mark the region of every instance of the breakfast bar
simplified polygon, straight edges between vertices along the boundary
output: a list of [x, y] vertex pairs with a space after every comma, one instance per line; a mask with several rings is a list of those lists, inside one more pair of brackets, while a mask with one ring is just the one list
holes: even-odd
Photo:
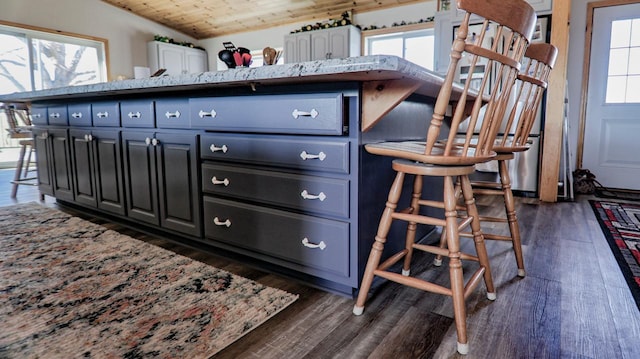
[[[2, 95], [0, 102], [29, 104], [37, 157], [39, 191], [55, 198], [58, 202], [172, 240], [223, 255], [228, 254], [239, 260], [290, 276], [330, 291], [351, 295], [357, 290], [393, 174], [388, 158], [369, 155], [363, 148], [364, 144], [385, 140], [423, 139], [443, 77], [398, 57], [379, 55], [325, 60], [185, 75], [128, 80]], [[404, 236], [403, 226], [393, 227], [391, 236]], [[425, 182], [425, 193], [441, 187]], [[425, 226], [419, 230], [423, 236], [431, 229]], [[390, 254], [398, 248], [387, 248]]]

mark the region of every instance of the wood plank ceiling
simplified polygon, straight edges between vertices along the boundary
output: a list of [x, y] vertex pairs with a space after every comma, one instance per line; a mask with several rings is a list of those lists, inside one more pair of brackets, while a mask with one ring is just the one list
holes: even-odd
[[349, 11], [354, 14], [414, 3], [435, 0], [364, 0], [360, 1], [352, 0], [101, 0], [107, 3], [118, 7], [176, 30], [197, 39], [202, 39], [248, 31], [254, 31], [294, 23], [307, 21], [311, 24], [326, 22], [332, 19], [340, 19], [342, 13]]

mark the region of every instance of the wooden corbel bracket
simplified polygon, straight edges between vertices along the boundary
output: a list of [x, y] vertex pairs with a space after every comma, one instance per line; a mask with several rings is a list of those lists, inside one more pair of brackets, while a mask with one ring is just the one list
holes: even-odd
[[421, 85], [419, 81], [408, 79], [399, 79], [395, 80], [388, 80], [363, 82], [362, 115], [361, 131], [365, 132], [369, 130], [388, 113], [400, 103], [417, 90]]

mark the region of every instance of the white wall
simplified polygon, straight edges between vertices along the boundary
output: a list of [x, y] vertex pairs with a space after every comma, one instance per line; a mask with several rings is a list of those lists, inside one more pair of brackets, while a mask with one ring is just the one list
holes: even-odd
[[[208, 51], [210, 60], [210, 70], [216, 69], [216, 61], [217, 53], [224, 48], [222, 42], [231, 41], [236, 47], [244, 47], [253, 50], [263, 49], [268, 46], [276, 48], [282, 48], [284, 44], [284, 36], [295, 30], [314, 22], [306, 21], [272, 28], [265, 30], [241, 33], [210, 38], [199, 42]], [[431, 0], [411, 5], [401, 6], [388, 9], [357, 14], [353, 14], [352, 22], [363, 27], [369, 27], [373, 25], [380, 27], [384, 25], [390, 27], [394, 22], [399, 23], [403, 21], [410, 22], [415, 22], [433, 16], [436, 11], [436, 0]]]
[[147, 52], [146, 43], [152, 40], [155, 34], [172, 37], [177, 41], [182, 41], [198, 43], [195, 39], [160, 25], [98, 0], [0, 0], [0, 20], [90, 36], [108, 39], [110, 62], [110, 75], [112, 80], [120, 74], [132, 79], [134, 66], [147, 66]]
[[582, 85], [582, 74], [585, 52], [585, 34], [587, 15], [587, 5], [591, 2], [597, 2], [594, 0], [572, 0], [570, 14], [569, 50], [567, 60], [569, 65], [567, 69], [568, 92], [569, 98], [569, 115], [570, 139], [572, 146], [572, 153], [574, 161], [577, 155], [577, 144], [581, 101]]

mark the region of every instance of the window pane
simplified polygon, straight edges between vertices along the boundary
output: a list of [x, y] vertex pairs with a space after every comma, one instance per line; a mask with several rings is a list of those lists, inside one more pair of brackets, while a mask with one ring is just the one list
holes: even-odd
[[626, 76], [609, 76], [607, 81], [606, 100], [607, 103], [625, 103]]
[[630, 38], [631, 26], [632, 20], [618, 20], [612, 22], [611, 41], [610, 48], [624, 47], [628, 47], [630, 43]]
[[635, 47], [637, 48], [630, 48], [629, 53], [629, 59], [628, 66], [629, 66], [628, 70], [628, 74], [639, 75], [640, 75], [640, 47]]
[[631, 37], [630, 42], [630, 46], [640, 46], [640, 19], [634, 19], [632, 22]]
[[100, 82], [100, 66], [96, 48], [47, 40], [32, 39], [33, 43], [35, 62], [34, 76], [36, 89], [46, 89], [74, 85], [79, 85], [96, 83]]
[[371, 41], [370, 52], [371, 55], [378, 55], [382, 54], [387, 55], [393, 55], [403, 57], [403, 47], [402, 38], [391, 38], [387, 39], [375, 39]]
[[0, 93], [4, 94], [31, 90], [30, 70], [28, 69], [29, 59], [27, 41], [26, 37], [18, 35], [0, 33]]
[[640, 103], [640, 76], [629, 76], [627, 79], [626, 99], [625, 100], [626, 103]]
[[609, 57], [609, 64], [608, 73], [610, 76], [615, 75], [626, 75], [628, 70], [629, 50], [628, 48], [621, 48], [619, 49], [611, 49]]
[[414, 37], [406, 39], [405, 48], [405, 58], [410, 61], [415, 63], [428, 69], [433, 70], [434, 66], [434, 57], [433, 53], [434, 45], [434, 36], [424, 36], [422, 37]]
[[365, 54], [370, 55], [381, 54], [398, 56], [403, 58], [416, 64], [431, 70], [434, 68], [434, 30], [430, 29], [414, 30], [416, 31], [390, 33], [381, 35], [366, 36], [365, 45]]

